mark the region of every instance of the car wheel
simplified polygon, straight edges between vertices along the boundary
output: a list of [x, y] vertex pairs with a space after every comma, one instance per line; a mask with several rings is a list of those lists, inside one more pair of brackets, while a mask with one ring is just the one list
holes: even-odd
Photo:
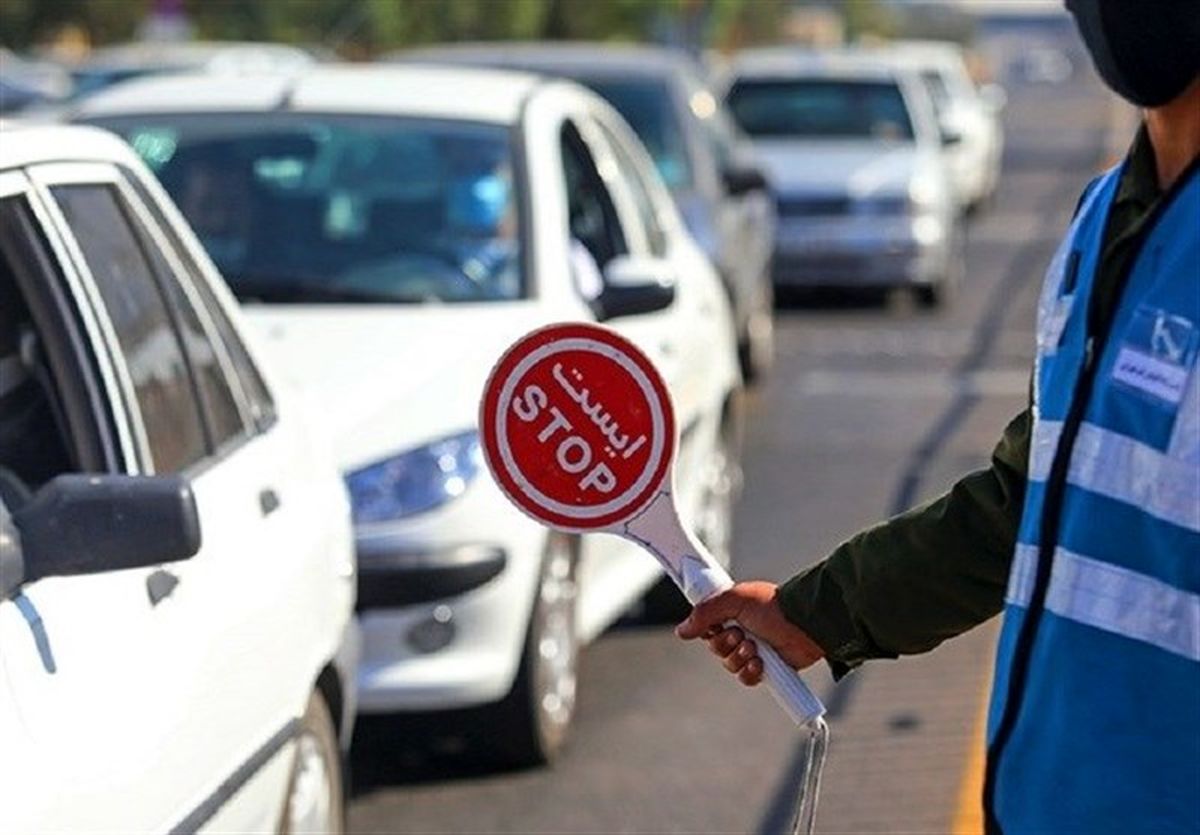
[[[728, 567], [731, 563], [734, 509], [741, 482], [741, 470], [738, 458], [738, 429], [735, 415], [731, 414], [725, 418], [717, 444], [704, 477], [705, 489], [700, 508], [693, 522], [696, 535], [704, 545], [721, 564]], [[643, 597], [643, 618], [652, 623], [677, 623], [689, 614], [692, 607], [683, 594], [669, 577], [663, 576]]]
[[575, 714], [579, 649], [576, 613], [577, 583], [577, 551], [574, 539], [560, 534], [551, 534], [542, 564], [522, 657], [513, 688], [495, 711], [496, 722], [484, 731], [492, 737], [494, 753], [504, 764], [521, 767], [547, 764], [553, 761], [564, 746]]
[[738, 355], [744, 381], [755, 382], [761, 379], [770, 369], [774, 362], [775, 349], [774, 340], [774, 291], [772, 282], [768, 279], [764, 279], [765, 289], [758, 307], [749, 316], [743, 331], [739, 338]]
[[297, 735], [295, 757], [287, 790], [280, 829], [286, 835], [304, 835], [308, 833], [331, 833], [339, 835], [345, 831], [345, 813], [341, 753], [332, 719], [325, 700], [315, 691], [310, 698]]
[[955, 230], [953, 240], [944, 273], [932, 284], [914, 287], [914, 297], [919, 307], [926, 309], [933, 309], [945, 304], [953, 298], [965, 274], [965, 233], [960, 223]]

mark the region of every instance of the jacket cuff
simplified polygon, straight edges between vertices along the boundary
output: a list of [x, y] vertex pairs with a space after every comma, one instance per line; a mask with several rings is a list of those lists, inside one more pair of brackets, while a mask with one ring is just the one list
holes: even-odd
[[777, 599], [784, 615], [790, 622], [804, 631], [825, 653], [825, 659], [835, 680], [839, 680], [870, 658], [878, 656], [857, 629], [840, 588], [826, 570], [826, 563], [821, 563], [784, 582], [777, 590]]

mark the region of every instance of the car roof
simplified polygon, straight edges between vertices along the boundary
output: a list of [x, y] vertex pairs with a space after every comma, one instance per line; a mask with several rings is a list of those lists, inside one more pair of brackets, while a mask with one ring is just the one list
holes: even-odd
[[0, 171], [46, 162], [101, 162], [140, 166], [138, 158], [125, 142], [110, 132], [91, 127], [24, 123], [18, 121], [0, 120]]
[[559, 74], [570, 75], [581, 74], [623, 76], [658, 76], [685, 73], [701, 74], [703, 68], [683, 51], [664, 47], [629, 44], [610, 44], [595, 42], [551, 43], [529, 42], [467, 42], [396, 51], [387, 56], [388, 60], [519, 68], [551, 75]]
[[896, 79], [900, 67], [883, 50], [851, 48], [833, 50], [787, 47], [769, 47], [746, 50], [735, 56], [728, 70], [730, 79], [782, 77], [846, 78], [883, 80]]
[[515, 125], [525, 101], [542, 80], [533, 74], [440, 66], [326, 64], [305, 68], [295, 72], [239, 76], [235, 84], [223, 77], [204, 74], [189, 74], [133, 80], [102, 91], [84, 100], [73, 114], [77, 119], [132, 114], [282, 111], [417, 116]]
[[935, 69], [953, 69], [966, 67], [966, 52], [958, 45], [951, 42], [927, 41], [901, 41], [889, 45], [883, 50], [883, 54], [887, 54], [898, 60], [917, 67]]
[[269, 42], [211, 41], [168, 42], [156, 41], [138, 41], [113, 45], [96, 49], [83, 61], [69, 69], [76, 71], [90, 71], [153, 68], [158, 67], [202, 67], [217, 59], [244, 60], [257, 58], [276, 61], [311, 62], [315, 59], [308, 51], [300, 47]]

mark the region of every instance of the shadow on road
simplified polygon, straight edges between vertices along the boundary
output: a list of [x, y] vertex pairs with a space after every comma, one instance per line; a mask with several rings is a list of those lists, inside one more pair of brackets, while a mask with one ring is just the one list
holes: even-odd
[[482, 731], [467, 712], [448, 712], [443, 714], [432, 714], [359, 717], [357, 724], [350, 759], [352, 797], [362, 797], [375, 791], [403, 785], [411, 786], [488, 778], [514, 773], [514, 769], [505, 766], [472, 741]]
[[821, 310], [880, 310], [887, 307], [891, 293], [887, 290], [874, 288], [784, 288], [776, 287], [775, 292], [776, 313], [786, 316], [790, 312]]

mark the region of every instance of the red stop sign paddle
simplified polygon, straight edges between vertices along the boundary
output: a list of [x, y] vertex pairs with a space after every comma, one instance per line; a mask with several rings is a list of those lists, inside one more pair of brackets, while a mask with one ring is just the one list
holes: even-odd
[[[528, 515], [552, 528], [574, 532], [609, 532], [637, 542], [654, 555], [693, 605], [733, 585], [728, 573], [680, 521], [673, 499], [672, 463], [677, 431], [669, 392], [654, 366], [638, 348], [611, 330], [591, 324], [571, 323], [548, 326], [527, 334], [508, 349], [490, 373], [481, 402], [480, 425], [486, 462], [497, 482], [508, 497]], [[798, 725], [815, 722], [825, 709], [797, 675], [766, 643], [757, 641], [766, 680], [785, 711]]]

